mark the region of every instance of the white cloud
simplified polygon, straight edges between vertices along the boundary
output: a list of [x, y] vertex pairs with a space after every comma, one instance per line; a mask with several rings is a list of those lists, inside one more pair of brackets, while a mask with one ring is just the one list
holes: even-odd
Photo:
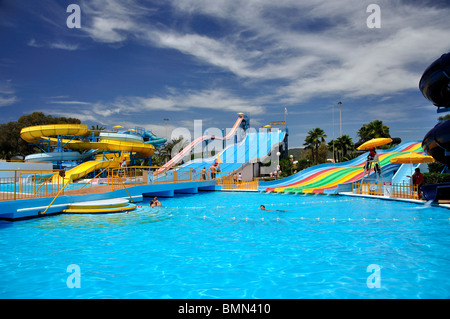
[[72, 44], [60, 42], [57, 42], [49, 44], [49, 47], [55, 49], [60, 49], [64, 50], [73, 51], [77, 50], [79, 47], [79, 45], [77, 44]]
[[[168, 88], [166, 95], [145, 97], [139, 96], [124, 96], [118, 97], [111, 101], [99, 101], [91, 103], [77, 100], [62, 100], [58, 97], [47, 102], [52, 105], [51, 109], [44, 111], [50, 114], [69, 116], [68, 108], [76, 107], [77, 112], [70, 115], [83, 121], [89, 121], [113, 126], [119, 123], [128, 123], [132, 126], [134, 125], [153, 126], [154, 117], [147, 114], [167, 114], [167, 112], [196, 112], [202, 116], [203, 110], [215, 112], [215, 120], [220, 119], [221, 114], [232, 112], [246, 112], [253, 115], [263, 115], [266, 108], [251, 100], [238, 97], [231, 93], [221, 89], [217, 90], [203, 90], [197, 91], [193, 90], [185, 91], [172, 88]], [[173, 119], [175, 120], [179, 126], [187, 123]], [[210, 122], [210, 119], [204, 117], [202, 120]], [[176, 126], [174, 121], [168, 125]], [[204, 114], [210, 116], [210, 112], [204, 112]], [[130, 124], [134, 121], [133, 125]]]
[[15, 96], [2, 96], [0, 93], [0, 107], [8, 106], [12, 105], [18, 101], [18, 98]]
[[41, 45], [37, 43], [37, 41], [33, 38], [29, 40], [27, 44], [28, 46], [35, 47], [41, 47]]
[[12, 105], [19, 101], [18, 97], [15, 95], [15, 91], [12, 87], [11, 82], [11, 80], [6, 80], [5, 82], [4, 80], [2, 84], [0, 81], [0, 107], [3, 107]]
[[[407, 4], [403, 1], [381, 0], [377, 2], [381, 8], [381, 29], [369, 29], [366, 24], [368, 1], [352, 0], [344, 1], [312, 0], [265, 0], [251, 1], [229, 0], [170, 0], [172, 20], [163, 22], [157, 18], [159, 8], [145, 7], [136, 1], [94, 0], [82, 3], [84, 17], [82, 30], [96, 42], [118, 44], [128, 40], [155, 47], [172, 49], [196, 59], [198, 67], [203, 72], [212, 66], [233, 75], [236, 85], [256, 88], [261, 82], [275, 80], [274, 84], [264, 91], [261, 100], [272, 104], [280, 102], [294, 105], [312, 99], [327, 96], [334, 96], [356, 98], [370, 96], [390, 96], [417, 89], [418, 81], [425, 67], [450, 47], [450, 31], [448, 27], [449, 8], [434, 8], [432, 2], [421, 4]], [[196, 108], [211, 109], [213, 104], [222, 109], [236, 110], [248, 107], [250, 111], [259, 114], [264, 110], [258, 103], [251, 103], [248, 99], [234, 96], [212, 85], [195, 92], [144, 97], [140, 96], [118, 98], [108, 107], [98, 105], [95, 109], [108, 115], [129, 112], [129, 108], [175, 111]], [[189, 26], [191, 21], [205, 17], [216, 22], [221, 32], [213, 33]]]
[[253, 114], [260, 114], [264, 112], [265, 108], [259, 105], [252, 103], [252, 101], [243, 99], [235, 96], [224, 90], [217, 90], [189, 91], [188, 92], [173, 90], [164, 97], [140, 97], [134, 96], [117, 98], [108, 108], [108, 111], [99, 105], [95, 112], [100, 113], [112, 114], [127, 111], [129, 112], [150, 111], [162, 110], [167, 111], [185, 111], [193, 109], [208, 109], [220, 111], [227, 111], [240, 112], [244, 110]]
[[62, 109], [56, 109], [52, 107], [51, 109], [43, 109], [42, 112], [46, 114], [54, 116], [69, 117], [78, 119], [82, 122], [81, 123], [85, 124], [85, 122], [102, 123], [103, 123], [101, 117], [98, 117], [93, 114], [87, 110], [79, 109], [75, 111], [77, 112], [69, 111], [71, 110], [66, 108]]
[[95, 0], [93, 1], [83, 1], [81, 5], [83, 9], [83, 14], [86, 19], [83, 23], [84, 25], [80, 30], [87, 32], [90, 37], [95, 41], [107, 43], [119, 43], [126, 40], [129, 37], [135, 36], [145, 31], [149, 27], [140, 23], [141, 19], [153, 11], [151, 8], [144, 7], [133, 0], [124, 1], [108, 0]]
[[45, 47], [53, 49], [59, 49], [71, 51], [75, 51], [75, 50], [79, 49], [79, 44], [71, 44], [63, 42], [45, 43], [40, 43], [35, 40], [37, 39], [31, 38], [27, 43], [27, 45], [31, 47], [40, 48]]
[[[450, 10], [444, 8], [436, 9], [429, 5], [418, 7], [394, 1], [380, 1], [382, 13], [382, 28], [376, 31], [366, 27], [366, 8], [368, 4], [360, 1], [346, 1], [344, 6], [340, 1], [245, 1], [231, 1], [181, 0], [172, 4], [179, 10], [193, 15], [196, 13], [209, 15], [230, 21], [243, 32], [252, 33], [249, 43], [245, 43], [246, 38], [202, 39], [196, 42], [193, 35], [179, 36], [172, 42], [166, 44], [185, 53], [191, 54], [204, 61], [220, 67], [222, 61], [226, 69], [241, 77], [253, 77], [264, 80], [281, 78], [289, 81], [286, 86], [276, 89], [284, 101], [292, 103], [323, 95], [340, 93], [352, 97], [368, 95], [382, 95], [417, 88], [417, 82], [423, 68], [414, 69], [414, 65], [427, 66], [431, 57], [438, 57], [440, 53], [447, 51], [450, 45], [450, 33], [447, 19]], [[221, 52], [220, 61], [215, 53], [211, 47], [216, 48]], [[317, 23], [308, 30], [308, 22]], [[249, 56], [248, 52], [261, 52]], [[323, 20], [323, 30], [318, 22]], [[304, 27], [294, 26], [303, 23]], [[179, 41], [186, 44], [180, 47]], [[220, 48], [232, 48], [227, 51]]]
[[90, 105], [92, 104], [88, 102], [78, 101], [52, 101], [48, 103], [54, 104], [69, 105]]
[[124, 31], [130, 31], [130, 29], [133, 29], [133, 22], [120, 19], [111, 18], [95, 17], [93, 20], [92, 26], [87, 29], [87, 30], [92, 38], [100, 42], [112, 43], [124, 41], [127, 37]]

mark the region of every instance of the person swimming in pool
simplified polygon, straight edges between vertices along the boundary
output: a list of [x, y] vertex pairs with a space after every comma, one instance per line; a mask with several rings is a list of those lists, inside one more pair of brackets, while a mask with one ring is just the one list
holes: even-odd
[[157, 206], [161, 206], [161, 203], [156, 196], [155, 196], [153, 201], [156, 207]]
[[282, 212], [286, 212], [286, 210], [274, 210], [266, 209], [264, 205], [260, 205], [260, 209], [264, 211], [273, 211]]

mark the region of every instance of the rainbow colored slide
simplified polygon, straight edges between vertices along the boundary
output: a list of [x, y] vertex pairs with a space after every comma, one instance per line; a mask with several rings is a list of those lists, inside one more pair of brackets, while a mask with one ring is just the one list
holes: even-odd
[[[292, 193], [335, 193], [339, 184], [344, 183], [349, 183], [363, 179], [364, 167], [367, 157], [367, 152], [350, 161], [336, 164], [330, 163], [313, 166], [298, 173], [283, 179], [271, 182], [261, 183], [258, 189], [262, 191]], [[378, 150], [380, 164], [383, 174], [397, 168], [401, 165], [391, 163], [390, 159], [399, 155], [412, 152], [422, 152], [421, 142], [413, 141], [409, 141], [401, 144], [392, 149], [384, 150]], [[371, 172], [373, 174], [373, 167]]]

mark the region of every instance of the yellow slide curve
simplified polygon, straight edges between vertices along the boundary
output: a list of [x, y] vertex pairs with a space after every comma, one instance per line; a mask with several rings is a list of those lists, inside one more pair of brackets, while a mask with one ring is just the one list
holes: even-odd
[[[55, 124], [53, 125], [42, 125], [27, 127], [22, 129], [20, 134], [21, 138], [29, 143], [34, 143], [49, 142], [53, 145], [57, 144], [57, 139], [50, 136], [67, 135], [71, 135], [79, 137], [99, 136], [100, 131], [94, 130], [90, 130], [87, 125], [79, 124]], [[134, 142], [109, 139], [102, 139], [98, 142], [86, 142], [79, 139], [62, 139], [63, 147], [67, 149], [80, 150], [80, 151], [94, 149], [106, 151], [121, 151], [133, 153], [137, 153], [144, 157], [149, 157], [153, 155], [154, 149], [153, 145], [140, 142]], [[78, 179], [95, 170], [110, 167], [118, 167], [120, 158], [114, 158], [111, 160], [105, 161], [101, 160], [87, 161], [66, 172], [65, 177], [65, 183]]]

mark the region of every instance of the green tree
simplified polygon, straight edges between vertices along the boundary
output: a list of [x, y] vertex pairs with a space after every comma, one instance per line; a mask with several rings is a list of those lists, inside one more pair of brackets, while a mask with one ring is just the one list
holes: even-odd
[[179, 137], [171, 140], [171, 141], [166, 143], [158, 148], [154, 153], [152, 160], [153, 165], [157, 166], [161, 166], [168, 162], [171, 158], [172, 156], [172, 152], [175, 147], [175, 146], [180, 147], [180, 152], [182, 148], [186, 146], [187, 142], [185, 142], [182, 136]]
[[445, 116], [439, 116], [438, 119], [440, 121], [445, 121], [450, 120], [450, 114], [446, 114]]
[[281, 173], [280, 177], [286, 177], [292, 175], [294, 171], [293, 163], [290, 160], [286, 159], [280, 159], [279, 162]]
[[367, 124], [365, 124], [358, 130], [357, 134], [360, 138], [359, 143], [362, 143], [374, 138], [390, 138], [389, 126], [383, 124], [383, 122], [379, 120], [374, 120]]
[[22, 128], [36, 125], [59, 124], [81, 124], [80, 120], [75, 118], [57, 117], [53, 117], [50, 115], [46, 115], [41, 112], [35, 112], [31, 114], [22, 116], [16, 121], [12, 121], [4, 124], [0, 124], [0, 157], [9, 161], [15, 155], [25, 156], [40, 151], [37, 147], [28, 143], [20, 138], [20, 132]]
[[337, 138], [337, 139], [339, 146], [342, 151], [342, 157], [343, 157], [347, 156], [347, 152], [352, 149], [354, 148], [354, 143], [353, 145], [352, 138], [348, 135], [343, 135]]
[[340, 141], [335, 140], [331, 140], [327, 145], [328, 145], [328, 150], [332, 152], [333, 154], [333, 161], [336, 162], [339, 158], [339, 151], [341, 150], [341, 146], [339, 142]]
[[314, 162], [314, 152], [313, 147], [314, 149], [314, 143], [311, 137], [309, 136], [308, 135], [305, 139], [305, 143], [303, 145], [305, 146], [304, 149], [303, 155], [309, 160], [311, 160], [311, 162]]
[[313, 129], [309, 131], [307, 136], [305, 139], [305, 144], [303, 144], [307, 147], [314, 148], [315, 152], [315, 156], [313, 157], [313, 161], [314, 159], [316, 163], [319, 163], [319, 146], [323, 143], [325, 142], [325, 137], [328, 137], [327, 136], [323, 130], [319, 128], [313, 128]]
[[309, 167], [309, 160], [306, 158], [300, 158], [295, 165], [295, 168], [297, 171], [298, 172]]
[[91, 125], [91, 130], [99, 131], [103, 131], [106, 130], [106, 127], [102, 125], [98, 125], [98, 124], [96, 125]]
[[58, 124], [81, 124], [81, 121], [79, 119], [68, 117], [70, 118], [62, 117], [54, 117], [51, 115], [46, 115], [42, 112], [33, 112], [32, 114], [21, 116], [17, 121], [20, 125], [24, 127], [37, 125]]

